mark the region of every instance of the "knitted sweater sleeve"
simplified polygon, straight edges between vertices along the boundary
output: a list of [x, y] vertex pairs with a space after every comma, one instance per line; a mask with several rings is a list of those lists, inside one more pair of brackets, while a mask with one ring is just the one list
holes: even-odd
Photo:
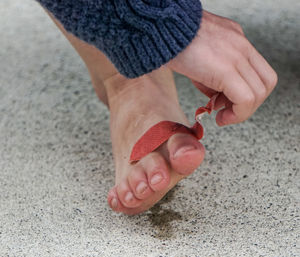
[[62, 24], [66, 30], [88, 43], [94, 45], [106, 55], [116, 67], [120, 73], [130, 78], [134, 78], [150, 72], [155, 69], [168, 62], [189, 45], [199, 29], [202, 13], [202, 7], [199, 0], [38, 0], [42, 6], [51, 12]]

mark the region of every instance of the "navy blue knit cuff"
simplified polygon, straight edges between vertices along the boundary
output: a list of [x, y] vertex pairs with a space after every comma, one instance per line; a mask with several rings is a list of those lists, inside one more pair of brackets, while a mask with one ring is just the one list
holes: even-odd
[[46, 8], [61, 22], [65, 29], [86, 42], [94, 45], [106, 54], [122, 75], [130, 78], [134, 78], [150, 72], [171, 60], [173, 58], [185, 48], [186, 48], [196, 35], [200, 25], [202, 13], [202, 7], [199, 0], [85, 0], [38, 0]]

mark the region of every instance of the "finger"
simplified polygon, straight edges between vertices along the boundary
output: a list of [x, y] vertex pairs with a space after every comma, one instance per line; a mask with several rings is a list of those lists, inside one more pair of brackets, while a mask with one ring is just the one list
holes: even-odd
[[219, 111], [216, 116], [216, 123], [220, 126], [229, 125], [227, 124], [232, 124], [236, 123], [237, 117], [233, 110], [232, 106], [229, 106]]
[[207, 87], [201, 83], [194, 80], [192, 80], [192, 82], [196, 87], [198, 89], [204, 94], [208, 97], [210, 98], [218, 92], [214, 90]]
[[232, 104], [228, 99], [223, 93], [220, 93], [217, 98], [215, 102], [214, 109], [214, 110], [218, 110], [225, 106], [232, 105]]
[[276, 73], [274, 70], [260, 53], [254, 48], [253, 48], [248, 57], [250, 63], [255, 70], [266, 87], [269, 95], [276, 85], [278, 81], [278, 78]]
[[243, 59], [240, 63], [237, 68], [243, 78], [247, 83], [252, 90], [253, 93], [255, 97], [255, 108], [253, 112], [261, 105], [266, 98], [268, 94], [267, 89], [257, 73], [253, 68], [251, 64], [245, 59]]
[[[218, 110], [227, 105], [232, 105], [232, 103], [227, 99], [229, 98], [225, 97], [223, 93], [219, 93], [219, 94], [216, 100], [215, 99], [214, 110]], [[218, 92], [203, 85], [202, 83], [192, 80], [192, 83], [203, 93], [208, 97], [210, 98], [214, 96]]]
[[[238, 71], [233, 71], [228, 73], [226, 77], [224, 78], [223, 93], [232, 103], [232, 111], [234, 115], [230, 115], [228, 114], [230, 118], [227, 120], [223, 120], [224, 125], [239, 123], [245, 120], [250, 116], [253, 111], [255, 101], [255, 97], [252, 90], [246, 82], [240, 75]], [[223, 116], [226, 117], [228, 116]]]

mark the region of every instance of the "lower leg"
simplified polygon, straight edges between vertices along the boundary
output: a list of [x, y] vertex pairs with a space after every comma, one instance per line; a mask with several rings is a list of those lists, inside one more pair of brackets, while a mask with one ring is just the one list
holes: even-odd
[[[85, 63], [88, 70], [90, 74], [93, 86], [97, 94], [101, 101], [107, 105], [109, 100], [108, 93], [111, 98], [115, 95], [121, 93], [119, 92], [126, 88], [124, 84], [129, 81], [124, 76], [120, 75], [114, 66], [102, 52], [95, 47], [79, 39], [73, 35], [67, 32], [61, 24], [49, 13], [48, 13], [51, 18], [68, 40], [75, 49]], [[152, 73], [152, 79], [159, 84], [166, 85], [168, 81], [173, 80], [173, 74], [169, 71], [167, 76], [167, 72], [162, 75], [162, 73]], [[171, 92], [177, 100], [177, 92], [175, 87], [168, 88], [164, 87], [163, 90], [167, 91], [168, 95]], [[133, 84], [134, 79], [129, 82]], [[106, 87], [107, 84], [110, 87]]]
[[93, 86], [99, 98], [104, 104], [108, 105], [107, 93], [103, 82], [107, 79], [118, 73], [112, 63], [107, 59], [105, 55], [94, 46], [90, 45], [71, 34], [67, 32], [61, 24], [49, 13], [48, 13], [51, 18], [68, 40], [75, 49], [85, 63], [88, 70], [89, 71]]

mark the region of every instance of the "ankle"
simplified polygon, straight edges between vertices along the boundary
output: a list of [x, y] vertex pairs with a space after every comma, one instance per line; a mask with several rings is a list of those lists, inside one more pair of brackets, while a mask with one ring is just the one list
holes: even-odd
[[116, 73], [106, 78], [103, 82], [106, 92], [108, 101], [110, 105], [118, 106], [121, 102], [123, 105], [126, 101], [130, 101], [130, 99], [133, 99], [138, 100], [140, 96], [138, 92], [140, 92], [141, 88], [144, 87], [145, 81], [146, 79], [147, 81], [147, 77], [145, 74], [144, 76], [133, 79], [129, 79], [125, 77], [119, 73]]
[[103, 83], [102, 79], [101, 79], [97, 76], [92, 76], [94, 75], [90, 74], [91, 82], [96, 94], [102, 103], [104, 103], [108, 108], [109, 106], [109, 104], [107, 95], [106, 90]]
[[[170, 99], [178, 101], [177, 95], [177, 91], [175, 85], [173, 74], [170, 70], [162, 66], [161, 68], [150, 73], [133, 79], [129, 79], [125, 77], [119, 73], [112, 74], [111, 76], [107, 76], [103, 83], [106, 90], [107, 96], [109, 103], [126, 99], [127, 96], [134, 97], [136, 101], [140, 99], [141, 95], [145, 95], [146, 92], [148, 92], [147, 96], [155, 91], [160, 96], [164, 96], [165, 100]], [[151, 99], [152, 102], [155, 99]], [[138, 94], [143, 93], [144, 94]]]
[[92, 66], [90, 62], [89, 64], [86, 64], [88, 70], [90, 75], [92, 84], [98, 97], [103, 103], [109, 107], [109, 100], [107, 90], [106, 81], [113, 77], [117, 76], [118, 72], [114, 69], [101, 69], [98, 62], [93, 65]]

